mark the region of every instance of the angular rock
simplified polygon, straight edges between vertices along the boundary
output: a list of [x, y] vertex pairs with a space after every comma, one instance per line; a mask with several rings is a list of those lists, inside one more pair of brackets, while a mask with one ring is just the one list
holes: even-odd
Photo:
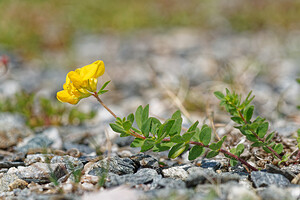
[[91, 168], [91, 170], [87, 173], [91, 175], [97, 176], [101, 175], [103, 173], [109, 172], [117, 174], [117, 175], [132, 174], [137, 170], [137, 166], [136, 165], [131, 159], [127, 158], [120, 158], [116, 156], [113, 157], [104, 159], [95, 163]]
[[117, 137], [114, 141], [114, 143], [118, 145], [119, 147], [130, 146], [130, 145], [133, 141], [135, 138], [132, 136], [128, 136], [130, 137]]
[[290, 182], [291, 181], [296, 177], [296, 174], [295, 174], [288, 169], [281, 169], [273, 165], [267, 164], [266, 167], [267, 172], [276, 174], [280, 174], [287, 178]]
[[54, 154], [31, 154], [27, 155], [24, 161], [24, 162], [27, 166], [32, 164], [35, 163], [40, 162], [45, 163], [50, 161], [54, 156]]
[[222, 164], [221, 163], [214, 160], [204, 159], [203, 159], [201, 163], [201, 167], [204, 168], [213, 169], [215, 171], [221, 168], [222, 166]]
[[154, 157], [150, 155], [146, 155], [142, 153], [138, 154], [137, 154], [130, 157], [131, 161], [132, 160], [140, 166], [144, 168], [148, 168], [159, 169], [159, 164], [158, 160]]
[[14, 174], [19, 178], [24, 180], [28, 182], [44, 183], [50, 182], [50, 178], [51, 176], [56, 178], [57, 179], [58, 179], [67, 174], [68, 172], [64, 164], [55, 164], [39, 163], [35, 163], [27, 167], [10, 168], [7, 173], [8, 174]]
[[161, 175], [158, 175], [156, 171], [157, 170], [146, 168], [136, 171], [138, 172], [134, 174], [130, 174], [119, 176], [115, 174], [109, 174], [105, 183], [106, 188], [107, 187], [111, 187], [121, 185], [125, 183], [129, 184], [129, 185], [133, 186], [141, 184], [147, 184], [152, 182], [153, 180], [154, 179], [158, 177], [161, 178]]
[[186, 186], [185, 182], [179, 179], [165, 178], [161, 178], [163, 179], [158, 179], [157, 184], [156, 182], [157, 186], [156, 185], [157, 189], [162, 188], [166, 188], [181, 189], [186, 187]]
[[4, 161], [0, 161], [0, 168], [7, 168], [14, 167], [23, 166], [26, 164], [23, 162], [14, 162]]
[[290, 185], [290, 181], [282, 175], [280, 174], [275, 174], [259, 171], [255, 171], [251, 172], [251, 179], [253, 183], [254, 187], [258, 188], [259, 187], [267, 187], [272, 185], [276, 185], [280, 187], [285, 187]]
[[71, 156], [66, 155], [64, 156], [55, 156], [52, 158], [50, 163], [53, 164], [55, 164], [60, 163], [65, 165], [67, 170], [70, 172], [77, 170], [82, 170], [84, 166], [82, 162], [76, 158], [75, 158]]
[[188, 176], [188, 174], [187, 169], [191, 167], [190, 165], [184, 165], [182, 166], [177, 166], [165, 169], [162, 170], [162, 173], [164, 177], [169, 178], [173, 178], [177, 179], [186, 180]]

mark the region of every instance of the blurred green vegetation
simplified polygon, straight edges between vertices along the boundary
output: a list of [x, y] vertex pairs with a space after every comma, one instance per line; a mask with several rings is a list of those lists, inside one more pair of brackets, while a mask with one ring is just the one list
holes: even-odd
[[41, 97], [37, 98], [34, 93], [29, 93], [22, 91], [24, 92], [16, 93], [15, 97], [11, 98], [7, 98], [0, 102], [0, 112], [8, 112], [21, 114], [24, 118], [28, 126], [33, 128], [34, 127], [56, 125], [62, 125], [63, 121], [68, 124], [82, 124], [85, 120], [94, 118], [97, 112], [92, 111], [85, 113], [80, 111], [75, 107], [70, 108], [61, 103], [57, 101], [51, 101], [50, 99]]
[[262, 29], [283, 30], [299, 29], [300, 25], [300, 1], [290, 0], [244, 0], [246, 1], [233, 0], [229, 1], [225, 0], [191, 0], [187, 1], [181, 0], [89, 0], [53, 0], [49, 1], [41, 0], [0, 0], [0, 48], [17, 51], [21, 54], [28, 57], [40, 54], [41, 50], [61, 50], [69, 47], [75, 35], [81, 33], [127, 33], [135, 30], [151, 28], [192, 27], [208, 30], [218, 29], [225, 26], [234, 31], [257, 31]]

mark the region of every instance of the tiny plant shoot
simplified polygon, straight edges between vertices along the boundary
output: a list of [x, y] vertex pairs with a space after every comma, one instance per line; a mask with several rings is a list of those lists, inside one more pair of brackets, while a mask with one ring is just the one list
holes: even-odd
[[[113, 131], [120, 133], [120, 137], [134, 136], [135, 138], [130, 147], [140, 147], [142, 152], [151, 150], [156, 152], [169, 151], [168, 156], [173, 159], [177, 157], [185, 151], [189, 151], [188, 160], [194, 160], [202, 155], [206, 152], [206, 158], [211, 158], [217, 156], [220, 152], [230, 159], [230, 163], [233, 167], [239, 162], [251, 170], [256, 171], [258, 170], [240, 157], [244, 150], [244, 145], [240, 143], [237, 147], [233, 148], [228, 151], [222, 148], [222, 144], [226, 140], [226, 136], [216, 142], [212, 141], [212, 129], [206, 124], [198, 128], [199, 122], [197, 121], [190, 126], [186, 131], [182, 131], [182, 119], [180, 110], [173, 113], [170, 118], [162, 122], [157, 118], [149, 116], [149, 105], [138, 107], [135, 113], [131, 113], [126, 117], [120, 118], [103, 103], [99, 96], [109, 91], [104, 89], [110, 81], [103, 84], [99, 91], [97, 91], [97, 78], [103, 75], [105, 70], [103, 61], [99, 60], [91, 64], [67, 73], [66, 82], [63, 86], [64, 90], [57, 92], [57, 99], [62, 102], [66, 102], [72, 104], [76, 104], [82, 99], [93, 95], [101, 105], [116, 118], [115, 123], [109, 124]], [[281, 155], [283, 151], [283, 144], [276, 144], [272, 140], [274, 132], [268, 134], [269, 123], [259, 116], [254, 121], [252, 118], [254, 107], [250, 104], [254, 97], [250, 93], [243, 102], [241, 96], [231, 92], [226, 88], [226, 94], [217, 91], [213, 94], [221, 101], [220, 104], [232, 115], [231, 119], [239, 125], [235, 127], [252, 142], [252, 146], [258, 147], [262, 147], [267, 153], [271, 153], [274, 157], [280, 159], [280, 162], [284, 162], [288, 159], [288, 155]], [[134, 122], [138, 126], [133, 126]]]

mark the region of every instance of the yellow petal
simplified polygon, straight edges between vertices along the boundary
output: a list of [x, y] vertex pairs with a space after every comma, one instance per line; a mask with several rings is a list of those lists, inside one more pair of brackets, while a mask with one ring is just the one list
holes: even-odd
[[80, 99], [73, 95], [70, 95], [68, 91], [67, 90], [64, 90], [57, 92], [57, 99], [62, 102], [66, 102], [72, 104], [73, 104], [73, 105], [78, 103]]
[[80, 76], [85, 80], [92, 78], [97, 78], [102, 75], [103, 75], [105, 71], [105, 67], [103, 61], [99, 60], [91, 64], [86, 66], [82, 67], [80, 72]]
[[79, 89], [80, 88], [84, 87], [83, 83], [83, 79], [80, 75], [79, 73], [72, 71], [70, 72], [69, 72], [67, 76], [68, 76], [68, 77], [75, 87]]

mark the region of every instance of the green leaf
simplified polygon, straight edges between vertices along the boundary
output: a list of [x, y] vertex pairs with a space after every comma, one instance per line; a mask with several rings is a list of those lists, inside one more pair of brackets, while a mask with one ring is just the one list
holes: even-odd
[[146, 139], [145, 139], [144, 143], [141, 148], [141, 152], [144, 152], [149, 150], [153, 148], [155, 143], [155, 142], [152, 138], [148, 138]]
[[259, 141], [255, 142], [250, 146], [255, 147], [260, 147], [265, 145], [263, 142]]
[[132, 113], [127, 116], [127, 120], [129, 120], [132, 124], [134, 121], [134, 114]]
[[178, 111], [174, 112], [171, 118], [172, 119], [180, 119], [181, 118], [181, 114], [180, 110], [176, 110]]
[[130, 130], [129, 129], [133, 126], [132, 125], [131, 121], [126, 121], [123, 123], [123, 127], [126, 132]]
[[217, 145], [216, 143], [211, 143], [209, 146], [209, 148], [212, 150], [216, 150], [214, 151], [218, 150]]
[[266, 138], [265, 142], [267, 143], [271, 141], [271, 140], [274, 136], [275, 132], [273, 132], [269, 134]]
[[231, 117], [231, 120], [239, 124], [243, 124], [244, 122], [241, 117]]
[[204, 128], [200, 131], [199, 141], [200, 140], [204, 145], [208, 145], [210, 143], [211, 137], [211, 133], [212, 131], [210, 127], [206, 127]]
[[195, 131], [199, 123], [199, 121], [196, 121], [188, 130], [187, 132]]
[[141, 130], [142, 124], [142, 118], [143, 110], [142, 106], [139, 106], [136, 111], [135, 115], [136, 121], [138, 128], [140, 128]]
[[100, 89], [99, 92], [105, 89], [106, 87], [111, 81], [107, 81], [107, 83], [106, 81]]
[[175, 145], [174, 145], [169, 152], [168, 157], [173, 159], [177, 157], [182, 153], [184, 152], [184, 151], [189, 145], [184, 143], [180, 143]]
[[260, 141], [252, 134], [250, 135], [251, 134], [247, 135], [246, 136], [246, 137], [249, 141], [254, 142]]
[[272, 153], [267, 147], [263, 146], [262, 149], [263, 147], [264, 151], [266, 151], [268, 153]]
[[153, 119], [149, 118], [143, 123], [141, 130], [144, 136], [147, 137], [149, 136], [150, 127], [152, 122], [152, 120]]
[[209, 147], [211, 149], [215, 151], [218, 151], [221, 147], [226, 138], [226, 136], [224, 136], [221, 140], [216, 143], [212, 143]]
[[194, 160], [200, 156], [204, 153], [204, 148], [202, 146], [196, 145], [194, 146], [190, 149], [188, 159], [190, 160]]
[[238, 161], [232, 158], [230, 160], [230, 165], [234, 167], [235, 166], [238, 164]]
[[164, 142], [155, 145], [153, 149], [153, 152], [160, 152], [169, 150], [174, 144], [173, 142], [168, 142], [162, 141]]
[[192, 132], [187, 132], [182, 135], [182, 137], [185, 142], [189, 142], [194, 135], [195, 135], [196, 131], [190, 131]]
[[107, 90], [100, 90], [98, 93], [98, 95], [101, 95], [109, 91]]
[[283, 145], [280, 143], [278, 144], [274, 147], [274, 149], [278, 154], [282, 153], [283, 149]]
[[284, 162], [287, 162], [290, 156], [290, 154], [285, 154], [284, 156], [283, 154], [281, 161], [277, 164], [280, 164]]
[[177, 143], [181, 143], [185, 142], [181, 136], [180, 135], [176, 135], [170, 138], [171, 143], [172, 142]]
[[245, 112], [244, 116], [245, 114], [245, 119], [247, 122], [251, 122], [250, 121], [253, 115], [254, 110], [254, 106], [250, 106], [245, 110], [244, 114]]
[[[236, 155], [236, 151], [237, 152], [235, 147], [234, 147], [230, 149], [230, 152], [235, 155]], [[225, 153], [225, 155], [226, 155], [226, 154]]]
[[206, 156], [206, 158], [212, 158], [218, 155], [219, 153], [219, 151], [212, 151], [208, 152], [208, 154]]
[[110, 123], [110, 128], [111, 126], [112, 130], [118, 133], [122, 133], [127, 134], [127, 132], [123, 129], [124, 128], [116, 124]]
[[130, 147], [134, 147], [132, 148], [136, 147], [140, 147], [144, 144], [144, 140], [140, 138], [135, 138], [131, 144]]
[[267, 122], [265, 122], [261, 124], [257, 129], [257, 133], [260, 138], [263, 138], [266, 134], [268, 130], [269, 123]]
[[223, 100], [225, 96], [224, 95], [222, 92], [218, 91], [216, 91], [215, 93], [214, 91], [214, 94], [219, 100]]
[[239, 144], [236, 148], [237, 157], [238, 156], [240, 156], [244, 151], [244, 145], [243, 144]]
[[149, 115], [149, 104], [147, 104], [143, 110], [142, 115], [142, 124], [148, 119]]
[[297, 78], [296, 80], [300, 85], [300, 78]]
[[160, 126], [157, 134], [158, 138], [156, 141], [156, 143], [160, 143], [168, 134], [170, 131], [170, 130], [175, 122], [175, 120], [171, 119], [173, 120], [168, 120], [163, 124]]

